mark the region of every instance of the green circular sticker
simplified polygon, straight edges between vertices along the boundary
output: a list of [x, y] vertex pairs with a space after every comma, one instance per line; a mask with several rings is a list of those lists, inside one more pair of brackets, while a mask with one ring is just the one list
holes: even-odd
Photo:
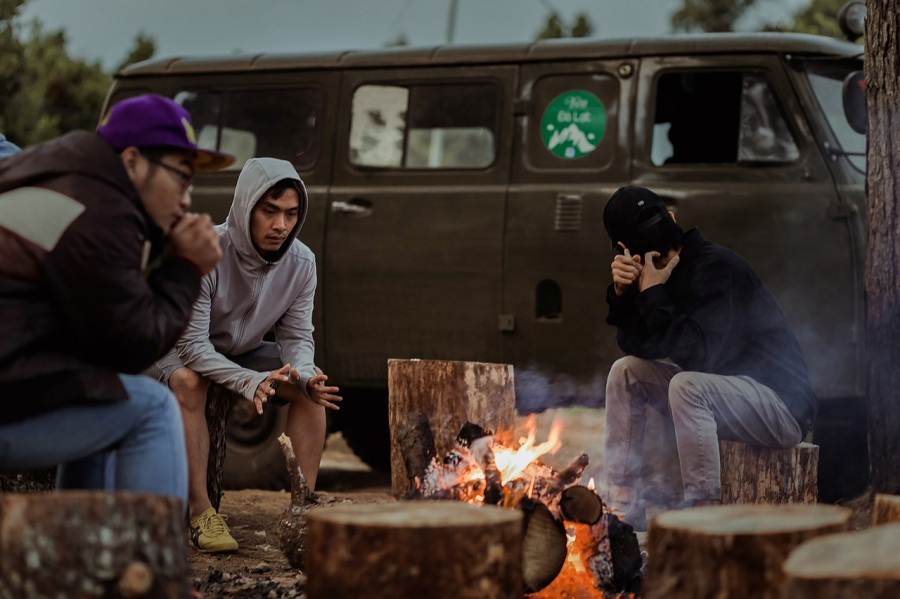
[[585, 90], [571, 90], [556, 97], [546, 108], [541, 123], [541, 132], [543, 141], [550, 152], [557, 156], [568, 159], [577, 159], [595, 150], [604, 135], [606, 124], [606, 114], [604, 106], [597, 96]]

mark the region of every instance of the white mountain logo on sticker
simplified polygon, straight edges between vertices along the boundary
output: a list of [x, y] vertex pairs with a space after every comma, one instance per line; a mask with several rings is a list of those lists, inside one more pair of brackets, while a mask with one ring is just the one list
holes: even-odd
[[554, 131], [547, 147], [552, 150], [558, 146], [567, 143], [575, 148], [580, 152], [585, 154], [594, 150], [597, 146], [590, 142], [584, 132], [575, 124], [571, 124], [562, 130]]

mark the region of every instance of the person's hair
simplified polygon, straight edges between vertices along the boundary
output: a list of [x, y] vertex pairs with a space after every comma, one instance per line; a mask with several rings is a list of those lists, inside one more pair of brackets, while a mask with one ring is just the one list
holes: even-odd
[[272, 186], [265, 195], [269, 195], [274, 199], [278, 199], [289, 189], [293, 189], [296, 191], [301, 202], [303, 197], [301, 185], [299, 181], [295, 179], [282, 179]]
[[[648, 252], [655, 251], [664, 256], [672, 249], [678, 249], [684, 244], [684, 233], [680, 226], [672, 220], [669, 214], [656, 208], [650, 208], [641, 213], [636, 222], [636, 231], [628, 239], [622, 241], [632, 254], [642, 256]], [[641, 226], [657, 216], [661, 217], [656, 221], [643, 228]]]

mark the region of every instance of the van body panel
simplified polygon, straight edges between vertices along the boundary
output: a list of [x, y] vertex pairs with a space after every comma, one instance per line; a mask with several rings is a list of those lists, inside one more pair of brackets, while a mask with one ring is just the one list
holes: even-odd
[[[777, 54], [755, 55], [702, 57], [696, 56], [648, 58], [641, 61], [635, 134], [634, 183], [652, 188], [671, 205], [678, 221], [690, 227], [698, 226], [708, 239], [731, 249], [747, 259], [775, 295], [787, 315], [804, 352], [814, 389], [820, 397], [847, 397], [859, 390], [854, 273], [850, 234], [845, 223], [831, 216], [835, 206], [840, 203], [831, 175]], [[656, 105], [664, 99], [657, 96], [658, 83], [666, 73], [729, 73], [750, 74], [767, 82], [795, 142], [798, 156], [793, 160], [770, 164], [653, 164], [651, 157]]]
[[[325, 262], [326, 363], [331, 377], [345, 385], [385, 385], [388, 358], [407, 358], [500, 361], [501, 353], [498, 320], [501, 310], [502, 244], [511, 151], [510, 143], [517, 68], [509, 66], [345, 71], [339, 111], [348, 117], [338, 123], [335, 173], [327, 219]], [[411, 89], [466, 85], [487, 86], [497, 93], [495, 156], [489, 165], [479, 169], [371, 168], [354, 164], [349, 142], [355, 93], [366, 86]], [[365, 212], [347, 212], [349, 206], [364, 206]], [[371, 118], [391, 118], [386, 113]]]

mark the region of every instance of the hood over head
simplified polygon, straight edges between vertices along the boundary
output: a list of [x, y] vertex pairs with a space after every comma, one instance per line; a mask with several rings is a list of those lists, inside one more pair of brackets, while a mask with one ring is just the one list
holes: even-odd
[[[290, 162], [273, 158], [253, 158], [246, 162], [240, 174], [236, 185], [234, 199], [228, 216], [225, 223], [239, 256], [242, 261], [251, 266], [261, 266], [279, 261], [289, 249], [306, 219], [308, 208], [308, 194], [302, 180]], [[250, 229], [251, 212], [262, 197], [277, 183], [286, 179], [290, 179], [299, 182], [300, 192], [298, 219], [297, 223], [273, 258], [268, 260], [264, 259], [253, 245]]]

